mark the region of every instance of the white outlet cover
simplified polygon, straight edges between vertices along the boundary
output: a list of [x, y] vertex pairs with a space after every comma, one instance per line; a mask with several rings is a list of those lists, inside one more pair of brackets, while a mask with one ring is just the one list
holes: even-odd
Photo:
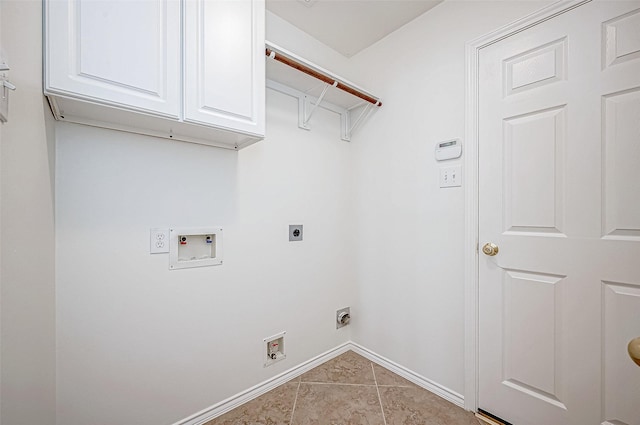
[[165, 253], [169, 253], [170, 244], [169, 235], [169, 228], [151, 228], [150, 231], [150, 254]]

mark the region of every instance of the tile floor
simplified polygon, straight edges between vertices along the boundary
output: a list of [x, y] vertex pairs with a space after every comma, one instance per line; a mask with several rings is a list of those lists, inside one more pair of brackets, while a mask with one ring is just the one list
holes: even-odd
[[365, 425], [476, 425], [480, 423], [473, 414], [464, 410], [353, 352], [348, 351], [265, 394], [205, 424], [210, 425]]

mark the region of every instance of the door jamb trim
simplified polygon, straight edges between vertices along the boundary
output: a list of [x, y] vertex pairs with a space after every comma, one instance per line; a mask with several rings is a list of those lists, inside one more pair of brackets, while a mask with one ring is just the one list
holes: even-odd
[[479, 56], [481, 49], [589, 2], [593, 0], [571, 0], [569, 1], [559, 1], [467, 43], [465, 49], [466, 73], [465, 95], [466, 99], [465, 124], [466, 153], [464, 158], [465, 212], [465, 237], [464, 260], [465, 309], [464, 390], [464, 408], [476, 412], [478, 408], [479, 373], [478, 354], [479, 341], [478, 334], [479, 317], [478, 258], [479, 206], [478, 191], [479, 187], [478, 172], [478, 123], [479, 101], [478, 93], [479, 81]]

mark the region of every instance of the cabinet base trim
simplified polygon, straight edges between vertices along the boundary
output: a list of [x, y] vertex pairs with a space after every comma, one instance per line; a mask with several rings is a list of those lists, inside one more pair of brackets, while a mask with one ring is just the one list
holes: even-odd
[[[214, 128], [151, 115], [142, 112], [138, 112], [62, 96], [48, 94], [47, 98], [54, 116], [57, 120], [126, 132], [151, 136], [166, 139], [186, 142], [234, 150], [239, 150], [263, 139], [263, 135], [251, 134], [244, 134], [229, 130]], [[94, 119], [89, 117], [100, 117], [100, 119]]]

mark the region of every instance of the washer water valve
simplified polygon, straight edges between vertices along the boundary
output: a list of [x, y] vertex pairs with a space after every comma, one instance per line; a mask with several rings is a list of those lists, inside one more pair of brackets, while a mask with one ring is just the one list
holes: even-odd
[[268, 338], [264, 338], [263, 341], [266, 345], [266, 358], [264, 362], [264, 366], [266, 367], [278, 361], [282, 360], [286, 358], [285, 349], [285, 344], [284, 337], [287, 332], [282, 332], [278, 334]]
[[350, 309], [351, 308], [347, 307], [337, 311], [336, 316], [336, 329], [338, 329], [345, 326], [349, 324], [350, 320]]
[[268, 353], [269, 358], [274, 359], [276, 359], [279, 351], [279, 345], [278, 340], [274, 341], [270, 341], [268, 349], [269, 355]]

